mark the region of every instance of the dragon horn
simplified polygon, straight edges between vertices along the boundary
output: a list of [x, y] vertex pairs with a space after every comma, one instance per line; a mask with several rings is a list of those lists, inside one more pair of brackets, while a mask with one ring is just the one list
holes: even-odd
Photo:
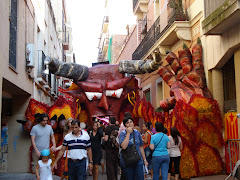
[[152, 72], [158, 69], [158, 67], [162, 64], [161, 59], [161, 57], [159, 53], [157, 53], [156, 56], [157, 57], [153, 59], [155, 60], [145, 60], [147, 61], [141, 60], [124, 60], [119, 62], [119, 72], [122, 73], [139, 74], [143, 74]]
[[83, 81], [87, 79], [89, 75], [89, 71], [88, 67], [83, 65], [72, 63], [68, 63], [62, 62], [55, 58], [52, 58], [48, 56], [45, 59], [46, 63], [47, 61], [48, 67], [51, 73], [56, 75], [72, 79], [75, 81]]

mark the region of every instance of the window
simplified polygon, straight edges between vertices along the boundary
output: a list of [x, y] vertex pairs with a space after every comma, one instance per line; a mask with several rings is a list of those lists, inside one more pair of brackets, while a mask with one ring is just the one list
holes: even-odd
[[232, 56], [229, 60], [224, 66], [222, 69], [223, 76], [223, 80], [224, 96], [224, 112], [226, 112], [230, 110], [232, 110], [236, 111], [236, 92], [235, 75], [234, 60], [234, 56]]
[[163, 101], [163, 87], [162, 82], [163, 81], [157, 83], [157, 100], [158, 104], [162, 99]]
[[144, 91], [144, 96], [146, 97], [146, 101], [152, 102], [151, 101], [151, 93], [150, 89], [148, 89]]
[[10, 31], [9, 48], [9, 62], [10, 66], [16, 69], [16, 52], [17, 36], [17, 0], [11, 0], [11, 6], [10, 23]]

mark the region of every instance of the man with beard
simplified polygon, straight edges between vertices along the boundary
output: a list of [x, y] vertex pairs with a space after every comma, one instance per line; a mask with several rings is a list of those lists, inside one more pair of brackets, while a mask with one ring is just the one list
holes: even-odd
[[51, 148], [52, 151], [56, 151], [56, 146], [55, 141], [54, 134], [53, 130], [51, 126], [47, 124], [49, 119], [48, 115], [45, 113], [41, 114], [37, 113], [39, 114], [35, 114], [35, 117], [38, 122], [38, 124], [34, 126], [33, 127], [30, 134], [31, 136], [31, 140], [33, 148], [32, 159], [33, 157], [32, 166], [32, 172], [36, 173], [35, 172], [35, 169], [38, 161], [41, 154], [41, 151], [45, 149], [49, 149], [50, 143], [50, 136], [53, 145]]

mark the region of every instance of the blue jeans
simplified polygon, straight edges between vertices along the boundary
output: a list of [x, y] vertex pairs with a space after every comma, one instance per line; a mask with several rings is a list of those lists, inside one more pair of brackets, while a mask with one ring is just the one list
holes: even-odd
[[87, 179], [86, 170], [86, 158], [84, 158], [84, 159], [76, 161], [74, 161], [70, 159], [68, 159], [68, 172], [69, 180], [85, 180]]
[[169, 155], [165, 155], [161, 156], [154, 156], [152, 157], [153, 169], [153, 180], [159, 180], [159, 172], [161, 168], [162, 180], [167, 180], [168, 176], [169, 163], [170, 161]]
[[126, 170], [127, 176], [127, 180], [144, 180], [143, 164], [136, 164], [135, 166], [127, 167]]
[[146, 147], [144, 150], [147, 162], [148, 162], [148, 169], [150, 169], [151, 171], [152, 167], [152, 154], [149, 147]]

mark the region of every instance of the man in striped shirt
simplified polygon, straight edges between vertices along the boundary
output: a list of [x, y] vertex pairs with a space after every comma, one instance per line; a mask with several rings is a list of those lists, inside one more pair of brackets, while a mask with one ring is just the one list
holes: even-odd
[[52, 167], [52, 169], [57, 168], [57, 164], [58, 160], [62, 157], [64, 153], [68, 146], [68, 158], [69, 156], [68, 163], [68, 172], [69, 180], [86, 180], [86, 159], [88, 155], [89, 161], [89, 169], [92, 169], [93, 167], [92, 154], [90, 138], [87, 132], [83, 130], [81, 130], [80, 126], [80, 122], [77, 120], [73, 120], [71, 124], [72, 131], [73, 132], [68, 134], [64, 137], [63, 146], [58, 155]]

